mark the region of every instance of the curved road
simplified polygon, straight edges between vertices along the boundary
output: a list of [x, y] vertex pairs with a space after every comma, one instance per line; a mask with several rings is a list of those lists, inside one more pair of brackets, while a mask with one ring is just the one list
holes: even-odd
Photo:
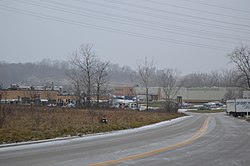
[[175, 121], [172, 123], [167, 123], [154, 128], [147, 128], [143, 130], [132, 130], [118, 134], [106, 134], [98, 136], [94, 136], [47, 143], [9, 147], [4, 147], [0, 148], [0, 165], [6, 166], [29, 165], [41, 166], [50, 165], [57, 166], [82, 165], [124, 165], [135, 166], [139, 165], [148, 166], [156, 165], [191, 166], [195, 165], [212, 166], [216, 165], [221, 166], [250, 166], [250, 123], [242, 120], [227, 116], [223, 113], [213, 114], [197, 114], [193, 113], [192, 116], [180, 121]]

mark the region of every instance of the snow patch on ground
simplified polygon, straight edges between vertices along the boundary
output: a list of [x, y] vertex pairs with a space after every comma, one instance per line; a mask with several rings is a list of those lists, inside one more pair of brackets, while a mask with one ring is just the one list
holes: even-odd
[[189, 110], [185, 108], [186, 109], [178, 109], [178, 112], [183, 113]]

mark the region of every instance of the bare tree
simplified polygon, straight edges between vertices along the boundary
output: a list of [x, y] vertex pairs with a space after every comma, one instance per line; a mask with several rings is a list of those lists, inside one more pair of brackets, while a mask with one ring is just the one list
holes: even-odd
[[113, 82], [120, 84], [120, 83], [124, 84], [125, 83], [130, 83], [131, 73], [136, 72], [129, 67], [127, 66], [122, 67], [117, 64], [110, 64], [108, 68], [109, 78], [110, 76], [110, 81]]
[[172, 106], [174, 106], [173, 102], [174, 98], [178, 92], [181, 87], [181, 85], [178, 86], [177, 84], [178, 82], [178, 71], [173, 69], [165, 69], [160, 71], [158, 76], [159, 80], [159, 84], [161, 88], [162, 87], [163, 90], [165, 95], [165, 106], [168, 110], [172, 110]]
[[227, 89], [227, 90], [224, 96], [224, 99], [227, 100], [233, 99], [242, 98], [243, 94], [243, 89], [229, 89], [231, 88]]
[[250, 47], [242, 45], [241, 47], [236, 47], [232, 53], [228, 55], [230, 61], [236, 65], [236, 69], [238, 73], [238, 76], [236, 80], [237, 86], [238, 86], [245, 89], [250, 90]]
[[84, 103], [85, 105], [85, 97], [86, 91], [84, 84], [83, 75], [81, 75], [82, 73], [79, 69], [73, 68], [69, 69], [66, 73], [67, 77], [72, 81], [76, 96], [77, 96], [77, 102], [78, 106], [83, 106]]
[[210, 73], [192, 73], [188, 75], [184, 76], [185, 82], [184, 86], [189, 88], [192, 87], [219, 87], [224, 86], [225, 82], [226, 83], [224, 79], [223, 80], [224, 75], [226, 77], [230, 76], [225, 73], [222, 73], [218, 71], [213, 71]]
[[236, 71], [232, 70], [223, 70], [221, 76], [221, 83], [223, 87], [234, 87], [235, 85], [235, 79], [237, 74]]
[[93, 49], [93, 45], [87, 44], [85, 45], [81, 45], [80, 47], [79, 54], [78, 52], [74, 52], [72, 55], [71, 64], [76, 67], [80, 69], [84, 76], [83, 82], [85, 83], [86, 89], [86, 102], [87, 106], [91, 106], [91, 94], [93, 87], [94, 83], [93, 83], [96, 70], [95, 72], [97, 58], [95, 54], [92, 50]]
[[162, 86], [165, 96], [165, 100], [167, 101], [171, 100], [175, 96], [178, 91], [175, 91], [176, 86], [177, 82], [177, 76], [178, 72], [176, 70], [170, 69], [163, 69], [165, 70], [161, 70], [158, 77], [159, 77], [159, 84], [161, 88]]
[[141, 85], [145, 88], [146, 102], [146, 108], [148, 111], [149, 99], [149, 86], [152, 81], [152, 76], [154, 72], [154, 62], [153, 60], [149, 61], [148, 60], [146, 56], [142, 64], [138, 64], [138, 71], [140, 82]]
[[216, 71], [212, 71], [209, 75], [209, 85], [208, 83], [209, 87], [215, 87], [213, 86], [217, 87], [220, 87], [221, 85], [221, 77], [222, 77], [220, 72]]
[[76, 90], [76, 92], [79, 101], [83, 100], [87, 107], [91, 106], [91, 96], [95, 94], [96, 94], [97, 102], [97, 106], [99, 106], [100, 95], [105, 91], [108, 83], [108, 74], [107, 70], [109, 65], [109, 62], [102, 62], [100, 61], [92, 50], [93, 49], [93, 45], [88, 44], [84, 45], [81, 45], [79, 50], [77, 53], [77, 51], [72, 54], [71, 63], [72, 67], [70, 71], [68, 72], [68, 76], [72, 81]]
[[96, 84], [96, 95], [97, 103], [97, 107], [99, 107], [99, 103], [100, 97], [102, 91], [104, 92], [105, 90], [105, 86], [106, 88], [105, 84], [107, 84], [109, 80], [108, 81], [108, 76], [107, 69], [109, 65], [109, 62], [103, 62], [99, 61], [96, 66], [95, 82]]
[[189, 74], [185, 76], [184, 77], [185, 81], [185, 85], [184, 86], [188, 88], [193, 87], [202, 87], [207, 86], [207, 74], [203, 73], [192, 73], [190, 74]]

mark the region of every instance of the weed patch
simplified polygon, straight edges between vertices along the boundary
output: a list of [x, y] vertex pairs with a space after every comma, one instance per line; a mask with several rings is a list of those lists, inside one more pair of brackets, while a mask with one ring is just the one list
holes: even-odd
[[[41, 107], [37, 107], [23, 106], [14, 105], [12, 106], [8, 106], [8, 110], [3, 111], [10, 111], [10, 113], [6, 113], [6, 116], [0, 128], [0, 144], [27, 141], [44, 139], [48, 139], [57, 137], [72, 136], [79, 135], [79, 136], [92, 133], [104, 132], [138, 127], [155, 123], [183, 116], [186, 114], [176, 113], [169, 113], [161, 111], [162, 112], [155, 111], [145, 112], [125, 110], [107, 109], [103, 110], [99, 109], [95, 109], [91, 110], [87, 109], [75, 109], [57, 108]], [[101, 123], [101, 118], [105, 116], [108, 120], [107, 124]]]

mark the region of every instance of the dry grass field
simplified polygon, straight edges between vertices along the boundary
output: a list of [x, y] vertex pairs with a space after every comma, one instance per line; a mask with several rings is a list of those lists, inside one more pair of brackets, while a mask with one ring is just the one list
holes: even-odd
[[[145, 112], [124, 110], [106, 109], [75, 109], [52, 107], [25, 106], [11, 105], [5, 105], [1, 104], [0, 107], [0, 144], [9, 143], [45, 139], [59, 137], [79, 135], [79, 136], [87, 134], [94, 133], [133, 128], [179, 117], [185, 115], [178, 113], [167, 113], [163, 111], [149, 111]], [[107, 117], [108, 123], [106, 124], [100, 122], [103, 117]]]

